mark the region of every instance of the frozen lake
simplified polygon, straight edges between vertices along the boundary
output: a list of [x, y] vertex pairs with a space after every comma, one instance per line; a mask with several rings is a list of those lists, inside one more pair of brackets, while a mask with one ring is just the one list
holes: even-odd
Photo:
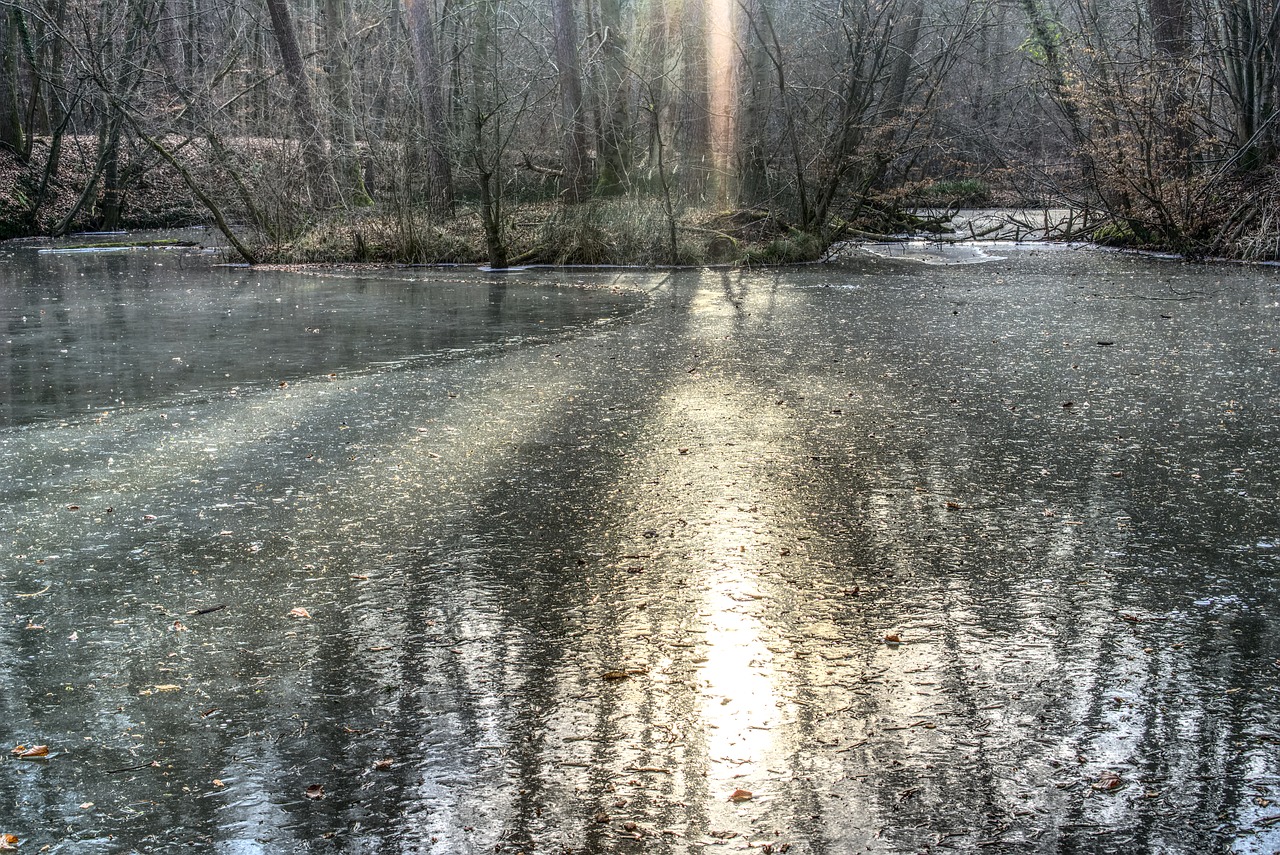
[[[1280, 835], [1280, 271], [1001, 245], [963, 263], [930, 263], [932, 251], [859, 255], [837, 265], [769, 271], [538, 271], [500, 275], [420, 268], [333, 277], [213, 266], [207, 258], [170, 251], [39, 255], [33, 248], [0, 248], [0, 828], [30, 852], [792, 852], [1276, 852]], [[18, 759], [9, 749], [41, 745], [50, 756]]]

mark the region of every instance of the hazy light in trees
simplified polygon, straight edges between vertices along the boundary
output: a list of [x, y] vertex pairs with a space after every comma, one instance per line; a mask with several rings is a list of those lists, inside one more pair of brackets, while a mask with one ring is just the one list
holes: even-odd
[[736, 5], [733, 0], [706, 0], [709, 105], [711, 116], [711, 148], [714, 161], [716, 192], [718, 201], [723, 204], [734, 195], [734, 189], [729, 187], [734, 157], [733, 150], [737, 115], [736, 80], [736, 32], [734, 10]]

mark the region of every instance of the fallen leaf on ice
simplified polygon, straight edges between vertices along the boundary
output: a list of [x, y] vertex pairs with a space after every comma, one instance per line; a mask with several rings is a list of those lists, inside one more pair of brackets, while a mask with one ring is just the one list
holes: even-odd
[[300, 607], [294, 608], [289, 612], [290, 616], [303, 619], [310, 619], [311, 617], [307, 609]]
[[1106, 771], [1099, 776], [1098, 780], [1091, 784], [1092, 789], [1107, 792], [1113, 791], [1123, 786], [1124, 782], [1118, 773], [1111, 771]]
[[11, 753], [18, 759], [39, 759], [47, 757], [50, 753], [47, 745], [39, 745], [28, 747], [24, 745], [19, 745], [13, 749]]
[[0, 851], [16, 851], [19, 844], [19, 839], [16, 835], [8, 834], [0, 834]]
[[754, 797], [751, 791], [743, 789], [736, 789], [729, 797], [729, 801], [738, 802], [750, 800]]
[[325, 796], [325, 791], [323, 785], [318, 784], [314, 784], [307, 787], [305, 791], [305, 794], [308, 799], [317, 800], [323, 799]]

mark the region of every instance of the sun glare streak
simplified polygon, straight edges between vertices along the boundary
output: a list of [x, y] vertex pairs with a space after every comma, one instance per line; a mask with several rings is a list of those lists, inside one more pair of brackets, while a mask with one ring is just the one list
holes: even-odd
[[737, 59], [734, 7], [733, 0], [706, 0], [706, 18], [708, 35], [707, 58], [712, 157], [714, 165], [717, 191], [721, 204], [732, 196], [731, 182], [737, 114], [737, 102], [735, 88]]

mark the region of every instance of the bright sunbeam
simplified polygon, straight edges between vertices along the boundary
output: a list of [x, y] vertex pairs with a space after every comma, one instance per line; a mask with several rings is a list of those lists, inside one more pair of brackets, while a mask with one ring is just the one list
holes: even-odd
[[732, 191], [729, 185], [733, 156], [733, 146], [736, 130], [737, 106], [734, 88], [736, 62], [734, 4], [731, 0], [707, 0], [706, 11], [708, 38], [707, 48], [709, 101], [711, 116], [711, 141], [716, 177], [717, 190], [721, 203], [729, 197]]

